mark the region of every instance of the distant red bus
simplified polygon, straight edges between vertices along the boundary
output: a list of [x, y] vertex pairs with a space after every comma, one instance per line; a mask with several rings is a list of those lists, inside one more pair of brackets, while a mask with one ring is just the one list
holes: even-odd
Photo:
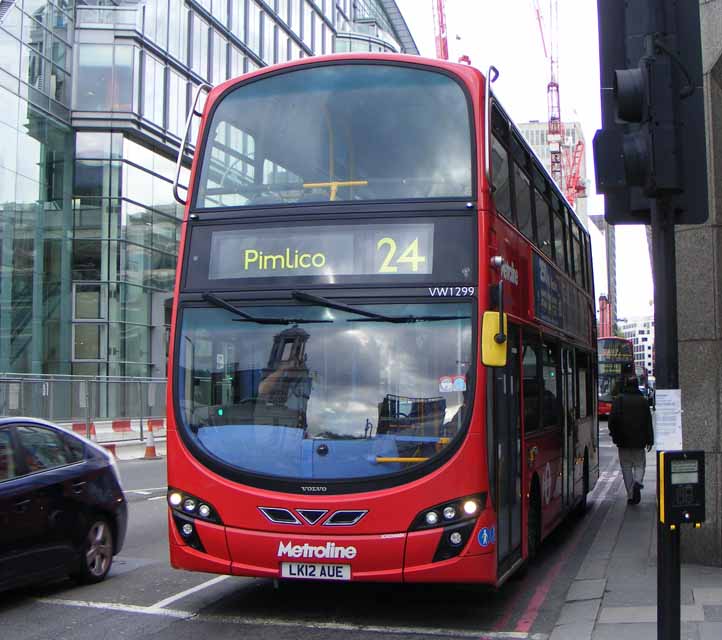
[[493, 95], [480, 71], [467, 66], [403, 55], [349, 54], [306, 59], [257, 71], [215, 87], [206, 100], [188, 188], [172, 320], [168, 394], [168, 488], [170, 552], [173, 567], [205, 572], [284, 579], [409, 582], [477, 582], [498, 585], [536, 553], [542, 539], [574, 508], [582, 508], [598, 477], [594, 306], [589, 235]]
[[613, 336], [598, 338], [598, 417], [608, 417], [611, 411], [613, 401], [622, 390], [624, 374], [635, 374], [635, 363], [633, 345], [631, 340]]

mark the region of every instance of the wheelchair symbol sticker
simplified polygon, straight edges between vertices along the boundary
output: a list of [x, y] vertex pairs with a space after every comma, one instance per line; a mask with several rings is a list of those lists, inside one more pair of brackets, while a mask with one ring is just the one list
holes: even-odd
[[495, 543], [495, 527], [483, 527], [479, 532], [478, 537], [478, 541], [481, 547], [486, 547], [490, 545]]

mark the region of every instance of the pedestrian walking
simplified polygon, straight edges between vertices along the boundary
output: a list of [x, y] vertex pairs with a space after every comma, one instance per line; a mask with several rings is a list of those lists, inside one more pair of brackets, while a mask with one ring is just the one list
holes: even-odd
[[654, 444], [654, 437], [651, 414], [648, 402], [639, 389], [636, 375], [625, 375], [622, 392], [614, 399], [608, 425], [610, 434], [614, 443], [618, 448], [619, 460], [627, 492], [629, 504], [636, 504], [640, 502], [646, 463], [645, 447], [649, 452]]

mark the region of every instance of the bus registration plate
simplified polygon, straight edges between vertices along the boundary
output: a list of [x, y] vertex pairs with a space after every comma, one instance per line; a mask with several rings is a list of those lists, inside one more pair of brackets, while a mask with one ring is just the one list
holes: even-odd
[[281, 565], [281, 577], [286, 578], [311, 579], [332, 580], [351, 580], [351, 566], [342, 564], [315, 564], [305, 563], [283, 562]]

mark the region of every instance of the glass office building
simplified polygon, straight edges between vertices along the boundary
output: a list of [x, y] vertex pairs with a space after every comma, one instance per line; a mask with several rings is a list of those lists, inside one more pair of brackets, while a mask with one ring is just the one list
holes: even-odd
[[84, 376], [165, 377], [169, 300], [173, 287], [182, 208], [174, 202], [171, 190], [174, 164], [192, 92], [201, 83], [215, 84], [265, 65], [333, 51], [393, 51], [419, 54], [394, 0], [0, 0], [0, 307], [0, 372]]

